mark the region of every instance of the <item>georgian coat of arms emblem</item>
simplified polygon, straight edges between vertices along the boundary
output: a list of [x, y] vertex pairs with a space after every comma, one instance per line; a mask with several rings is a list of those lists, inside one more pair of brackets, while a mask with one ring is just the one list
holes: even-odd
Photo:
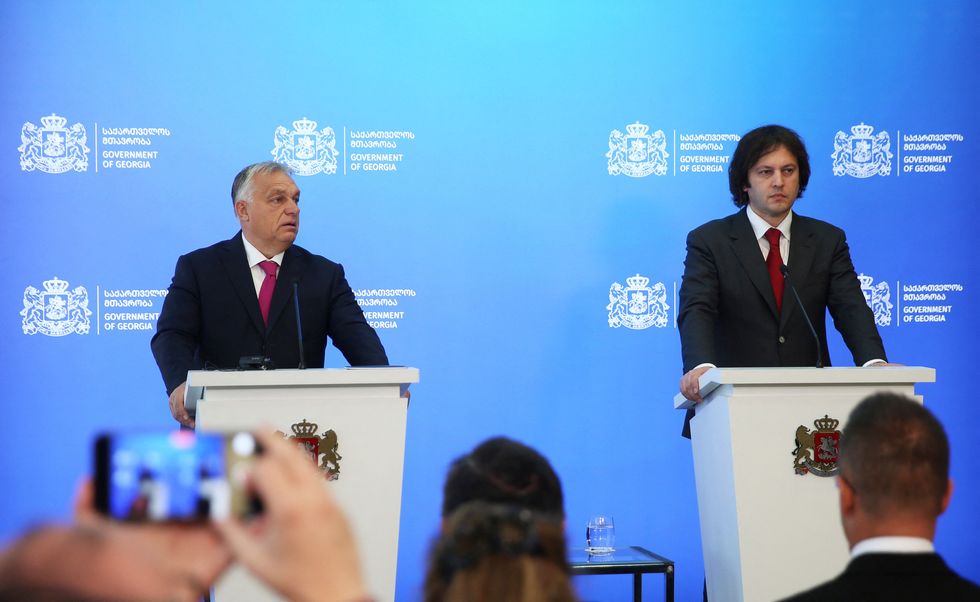
[[614, 129], [609, 136], [609, 150], [605, 155], [608, 160], [608, 174], [613, 175], [625, 175], [631, 177], [643, 177], [653, 174], [660, 176], [667, 174], [667, 164], [666, 137], [661, 129], [649, 135], [649, 126], [636, 122], [627, 126], [627, 134]]
[[814, 421], [815, 430], [811, 430], [802, 425], [797, 428], [795, 438], [796, 446], [793, 452], [795, 474], [804, 475], [808, 473], [823, 477], [835, 476], [839, 471], [837, 462], [840, 437], [841, 433], [837, 428], [839, 421], [826, 415]]
[[337, 168], [337, 155], [335, 133], [329, 126], [317, 131], [317, 122], [305, 118], [292, 122], [293, 130], [289, 131], [283, 125], [276, 128], [274, 137], [275, 147], [271, 152], [275, 160], [288, 166], [298, 175], [309, 176], [321, 173], [334, 174]]
[[67, 128], [67, 119], [53, 113], [41, 118], [42, 128], [30, 122], [25, 122], [22, 128], [21, 137], [22, 144], [19, 146], [21, 169], [25, 171], [39, 170], [46, 173], [57, 174], [71, 170], [82, 172], [87, 170], [89, 149], [86, 145], [87, 135], [84, 126], [78, 122]]
[[88, 292], [81, 285], [69, 291], [69, 283], [56, 277], [43, 282], [44, 290], [43, 292], [32, 286], [26, 287], [23, 298], [23, 308], [19, 314], [23, 317], [22, 324], [23, 332], [28, 335], [41, 334], [58, 337], [74, 333], [81, 334], [88, 334], [90, 330], [90, 317], [92, 313], [88, 308]]
[[652, 287], [648, 286], [650, 279], [638, 274], [626, 279], [627, 288], [615, 281], [611, 286], [609, 291], [608, 320], [609, 326], [615, 328], [622, 326], [632, 329], [644, 329], [654, 326], [662, 328], [668, 324], [668, 305], [665, 285], [661, 282], [655, 283]]
[[876, 175], [886, 176], [891, 174], [891, 160], [894, 156], [890, 151], [890, 141], [888, 133], [884, 131], [872, 136], [873, 126], [862, 123], [851, 127], [852, 135], [849, 136], [842, 131], [838, 131], [835, 137], [834, 144], [835, 149], [832, 155], [833, 163], [833, 172], [835, 176], [848, 175], [859, 178], [866, 178]]
[[280, 430], [276, 433], [295, 444], [303, 451], [309, 454], [312, 461], [324, 474], [327, 480], [334, 481], [339, 479], [342, 456], [338, 453], [339, 444], [336, 432], [332, 429], [325, 431], [322, 435], [318, 435], [318, 424], [309, 422], [304, 418], [301, 422], [290, 425], [294, 435], [288, 436]]
[[873, 278], [862, 273], [858, 277], [861, 287], [861, 289], [866, 301], [873, 312], [875, 321], [878, 326], [890, 326], [892, 319], [892, 311], [893, 305], [890, 301], [890, 289], [888, 283], [882, 281], [872, 286]]

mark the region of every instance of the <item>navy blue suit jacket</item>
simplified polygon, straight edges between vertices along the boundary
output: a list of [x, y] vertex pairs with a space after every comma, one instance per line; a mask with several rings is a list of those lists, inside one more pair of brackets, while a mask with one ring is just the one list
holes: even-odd
[[293, 282], [298, 284], [300, 313], [303, 330], [305, 362], [308, 367], [323, 367], [328, 336], [352, 366], [387, 365], [388, 360], [378, 336], [365, 319], [340, 265], [295, 245], [290, 246], [285, 252], [270, 307], [268, 328], [264, 325], [240, 233], [231, 239], [180, 257], [151, 342], [151, 347], [169, 393], [186, 380], [187, 370], [207, 368], [236, 369], [241, 356], [260, 355], [271, 358], [279, 368], [296, 368], [299, 362], [296, 321], [293, 303]]
[[939, 555], [930, 553], [914, 554], [873, 553], [861, 555], [851, 560], [843, 573], [836, 578], [815, 588], [788, 598], [782, 602], [821, 602], [825, 601], [848, 602], [980, 602], [980, 587], [961, 577], [949, 568]]
[[[724, 367], [814, 366], [817, 358], [816, 346], [797, 302], [789, 289], [785, 290], [781, 313], [777, 308], [766, 264], [746, 213], [747, 207], [737, 213], [702, 225], [688, 235], [684, 274], [679, 295], [678, 326], [681, 338], [684, 373], [705, 362]], [[874, 359], [887, 359], [872, 313], [865, 300], [855, 273], [843, 231], [828, 223], [794, 213], [790, 234], [789, 273], [820, 340], [824, 366], [830, 365], [826, 336], [825, 315], [829, 309], [835, 325], [851, 352], [856, 366]], [[690, 411], [683, 427], [685, 436], [689, 436]]]

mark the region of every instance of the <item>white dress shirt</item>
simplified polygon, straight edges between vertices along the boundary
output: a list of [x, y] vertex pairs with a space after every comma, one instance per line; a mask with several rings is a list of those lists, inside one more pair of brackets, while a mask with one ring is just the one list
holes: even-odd
[[924, 538], [901, 536], [884, 536], [869, 538], [859, 542], [850, 550], [852, 559], [864, 554], [877, 553], [935, 553], [933, 541]]
[[[753, 209], [749, 207], [746, 213], [758, 242], [764, 259], [767, 259], [770, 249], [770, 245], [768, 241], [765, 237], [766, 232], [773, 227], [761, 217], [755, 213]], [[790, 240], [790, 231], [793, 215], [791, 210], [780, 224], [774, 227], [781, 232], [779, 245], [780, 255], [784, 264], [788, 266], [789, 262]]]
[[279, 267], [276, 273], [277, 277], [281, 268], [284, 255], [283, 251], [271, 258], [267, 258], [246, 239], [243, 232], [242, 237], [246, 254], [250, 269], [257, 298], [263, 282], [266, 276], [265, 272], [259, 264], [263, 261], [269, 260], [275, 262]]

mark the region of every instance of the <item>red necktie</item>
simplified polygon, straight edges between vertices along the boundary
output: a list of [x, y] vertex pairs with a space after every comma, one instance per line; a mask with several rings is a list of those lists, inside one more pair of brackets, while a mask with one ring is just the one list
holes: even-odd
[[259, 263], [259, 266], [265, 271], [266, 276], [262, 283], [259, 293], [258, 298], [260, 310], [264, 323], [268, 326], [268, 316], [272, 298], [276, 282], [276, 273], [279, 266], [275, 262], [266, 260]]
[[770, 228], [764, 235], [770, 246], [770, 250], [766, 260], [767, 266], [776, 303], [777, 310], [781, 311], [782, 300], [784, 289], [784, 278], [780, 269], [783, 264], [781, 256], [779, 244], [781, 233], [778, 229]]

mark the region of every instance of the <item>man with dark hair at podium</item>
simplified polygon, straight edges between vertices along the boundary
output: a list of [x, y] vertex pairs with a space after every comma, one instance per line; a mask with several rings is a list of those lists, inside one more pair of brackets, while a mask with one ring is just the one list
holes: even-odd
[[246, 166], [234, 179], [230, 196], [242, 230], [230, 239], [180, 257], [150, 345], [168, 391], [171, 414], [184, 426], [193, 427], [194, 421], [184, 407], [185, 379], [189, 369], [235, 369], [244, 355], [270, 360], [277, 368], [297, 368], [301, 362], [295, 300], [298, 296], [305, 366], [323, 368], [326, 344], [328, 336], [352, 366], [388, 365], [387, 355], [377, 335], [366, 320], [345, 277], [342, 266], [293, 244], [299, 231], [300, 191], [286, 166], [272, 161]]
[[833, 580], [790, 598], [786, 602], [833, 601], [892, 602], [935, 600], [945, 602], [980, 601], [980, 587], [953, 572], [934, 550], [933, 542], [937, 520], [949, 504], [953, 486], [949, 476], [949, 444], [942, 425], [929, 411], [913, 400], [893, 393], [878, 393], [862, 401], [852, 412], [842, 432], [839, 448], [839, 500], [842, 525], [851, 550], [851, 559], [844, 572]]
[[[729, 188], [738, 213], [703, 224], [687, 236], [687, 252], [679, 302], [678, 325], [681, 337], [684, 374], [680, 382], [680, 392], [689, 400], [701, 402], [699, 379], [711, 367], [758, 367], [803, 366], [830, 365], [826, 339], [825, 314], [828, 309], [857, 366], [886, 363], [885, 350], [855, 272], [843, 231], [828, 223], [793, 213], [794, 204], [808, 185], [810, 170], [807, 150], [797, 133], [783, 126], [771, 125], [751, 130], [740, 139], [729, 166]], [[690, 421], [694, 411], [688, 410], [682, 435], [690, 437]], [[807, 316], [815, 329], [820, 350], [808, 325]], [[802, 309], [790, 287], [794, 286], [802, 301]]]

